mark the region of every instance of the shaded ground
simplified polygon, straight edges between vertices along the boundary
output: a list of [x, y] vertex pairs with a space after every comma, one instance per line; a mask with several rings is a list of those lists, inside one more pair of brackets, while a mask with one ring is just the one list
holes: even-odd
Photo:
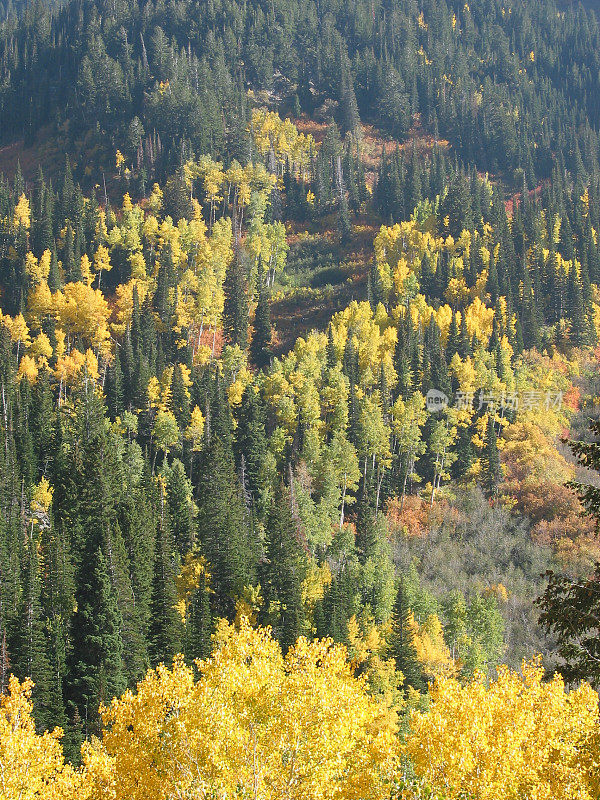
[[325, 330], [332, 315], [346, 307], [353, 300], [365, 300], [367, 296], [367, 277], [373, 253], [373, 240], [382, 222], [372, 215], [359, 214], [352, 216], [353, 232], [348, 242], [342, 244], [338, 241], [334, 217], [329, 217], [304, 225], [291, 225], [288, 240], [290, 247], [286, 272], [276, 290], [271, 307], [272, 320], [276, 330], [275, 353], [279, 355], [289, 350], [299, 336], [304, 336], [314, 329]]

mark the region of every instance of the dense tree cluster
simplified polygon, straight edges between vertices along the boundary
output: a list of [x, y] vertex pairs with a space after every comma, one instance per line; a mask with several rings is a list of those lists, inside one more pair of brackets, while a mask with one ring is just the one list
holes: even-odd
[[[187, 161], [175, 178], [137, 204], [126, 194], [119, 210], [84, 196], [67, 165], [58, 193], [41, 176], [29, 195], [19, 174], [0, 194], [3, 215], [2, 426], [2, 687], [11, 672], [34, 677], [38, 725], [64, 724], [68, 753], [99, 727], [98, 706], [142, 677], [146, 668], [184, 652], [189, 659], [208, 656], [216, 620], [247, 613], [270, 627], [285, 650], [301, 635], [331, 636], [351, 647], [376, 693], [397, 695], [401, 673], [406, 685], [422, 686], [433, 675], [493, 667], [505, 650], [502, 590], [471, 587], [442, 604], [427, 599], [414, 576], [398, 588], [384, 510], [397, 501], [401, 516], [418, 488], [432, 507], [450, 481], [477, 481], [490, 499], [515, 488], [502, 479], [527, 464], [522, 446], [533, 434], [553, 436], [565, 423], [565, 410], [545, 401], [546, 393], [569, 390], [560, 350], [595, 340], [593, 287], [584, 260], [575, 236], [568, 251], [561, 240], [562, 217], [525, 198], [509, 223], [503, 203], [487, 183], [457, 174], [434, 202], [419, 198], [412, 219], [381, 228], [375, 239], [369, 302], [354, 302], [331, 319], [327, 332], [311, 332], [281, 358], [272, 359], [269, 290], [286, 263], [286, 229], [271, 215], [277, 203], [294, 215], [294, 197], [314, 184], [317, 208], [352, 195], [337, 179], [354, 157], [342, 148], [334, 125], [320, 148], [275, 115], [253, 114], [258, 161], [225, 167], [207, 157]], [[431, 388], [472, 400], [429, 415], [424, 397]], [[539, 299], [535, 331], [543, 331], [549, 356], [526, 350], [540, 342], [525, 339], [528, 308]], [[521, 412], [492, 400], [534, 388], [540, 401]], [[549, 282], [563, 280], [565, 305], [548, 308], [543, 299], [557, 300]], [[587, 191], [575, 205], [588, 227], [594, 211]], [[472, 198], [479, 214], [452, 197], [456, 191]], [[324, 172], [309, 174], [313, 148]], [[515, 246], [519, 230], [523, 237], [521, 262]], [[549, 444], [548, 460], [560, 458]], [[330, 169], [330, 183], [318, 181]]]
[[75, 768], [64, 760], [60, 730], [36, 734], [31, 701], [31, 682], [11, 678], [8, 692], [0, 700], [0, 783], [5, 796], [34, 800], [139, 800], [190, 796], [224, 798], [239, 793], [275, 800], [282, 796], [320, 800], [324, 793], [353, 800], [402, 798], [461, 799], [467, 789], [473, 800], [570, 797], [592, 800], [598, 790], [598, 696], [587, 684], [568, 692], [559, 676], [543, 682], [543, 670], [535, 663], [523, 663], [523, 676], [503, 667], [488, 687], [480, 675], [464, 684], [450, 677], [440, 678], [431, 692], [427, 709], [410, 709], [408, 729], [399, 737], [397, 713], [384, 700], [370, 696], [364, 678], [355, 676], [346, 649], [328, 640], [309, 641], [303, 637], [284, 655], [268, 630], [252, 627], [244, 616], [236, 626], [220, 623], [212, 658], [196, 662], [197, 672], [178, 657], [170, 668], [162, 664], [147, 673], [134, 692], [128, 692], [101, 710], [105, 725], [102, 736], [82, 745], [82, 766]]
[[[539, 573], [558, 563], [585, 572], [600, 554], [587, 510], [598, 513], [597, 488], [568, 492], [577, 470], [556, 444], [593, 390], [600, 322], [599, 28], [593, 13], [534, 0], [509, 8], [494, 0], [477, 4], [409, 1], [301, 4], [291, 0], [132, 3], [73, 0], [64, 4], [4, 4], [0, 30], [0, 129], [7, 143], [20, 136], [37, 149], [50, 139], [76, 154], [76, 163], [0, 179], [0, 689], [3, 721], [21, 712], [24, 747], [47, 752], [49, 769], [66, 793], [79, 791], [132, 793], [148, 786], [115, 770], [117, 752], [137, 759], [131, 733], [140, 725], [159, 752], [169, 735], [181, 750], [186, 775], [157, 774], [155, 785], [190, 792], [188, 754], [210, 766], [225, 793], [244, 758], [247, 785], [259, 779], [249, 753], [268, 762], [274, 797], [289, 759], [286, 714], [309, 726], [315, 751], [333, 753], [327, 779], [346, 797], [385, 796], [392, 774], [400, 791], [395, 715], [406, 708], [407, 752], [420, 777], [459, 795], [471, 778], [468, 768], [451, 770], [452, 736], [430, 737], [450, 720], [467, 726], [475, 708], [482, 739], [503, 727], [510, 703], [521, 703], [505, 744], [524, 753], [510, 780], [519, 790], [533, 780], [549, 798], [582, 773], [580, 758], [559, 775], [526, 732], [533, 718], [551, 728], [546, 709], [559, 708], [559, 723], [591, 751], [598, 699], [587, 687], [568, 697], [559, 679], [545, 685], [536, 665], [526, 667], [523, 681], [506, 668], [487, 689], [483, 682], [503, 660], [513, 667], [548, 644], [533, 628], [531, 596], [542, 588]], [[598, 576], [575, 584], [552, 573], [544, 601], [546, 627], [559, 636], [566, 677], [597, 679], [595, 625], [588, 615]], [[299, 287], [314, 261], [325, 264], [310, 296], [328, 298], [327, 277], [343, 275], [342, 302], [318, 331], [307, 318], [287, 353], [279, 344], [275, 306], [293, 270]], [[482, 775], [478, 798], [505, 792], [495, 756], [474, 740], [462, 759]], [[245, 703], [266, 728], [240, 726], [232, 675], [248, 677]], [[339, 741], [313, 722], [329, 720], [320, 703], [341, 698]], [[334, 771], [338, 743], [349, 763], [370, 756], [359, 780]], [[39, 733], [60, 725], [66, 754], [83, 769], [64, 768], [57, 735], [35, 736], [29, 693]], [[307, 670], [324, 688], [311, 712], [303, 703]], [[597, 466], [597, 443], [575, 448], [584, 466]], [[288, 704], [265, 722], [265, 708], [289, 690]], [[370, 256], [344, 272], [359, 240]], [[428, 711], [416, 697], [438, 678]], [[241, 748], [237, 765], [222, 766], [228, 746]], [[201, 751], [200, 730], [225, 750]], [[186, 709], [176, 736], [170, 722], [174, 707]], [[572, 617], [556, 610], [564, 597], [573, 602]], [[280, 750], [271, 747], [277, 725], [284, 731]]]
[[343, 132], [358, 132], [360, 121], [376, 123], [403, 141], [417, 115], [431, 136], [448, 140], [460, 158], [482, 170], [525, 174], [530, 189], [551, 175], [554, 165], [569, 169], [578, 180], [598, 173], [598, 74], [599, 30], [596, 15], [572, 4], [568, 6], [534, 0], [508, 8], [499, 0], [473, 4], [432, 0], [420, 6], [408, 0], [354, 3], [351, 10], [334, 0], [317, 4], [281, 0], [271, 3], [212, 2], [201, 6], [188, 2], [139, 4], [75, 0], [61, 6], [40, 2], [6, 9], [0, 29], [0, 128], [5, 139], [25, 135], [31, 142], [48, 120], [101, 157], [106, 168], [115, 147], [120, 147], [128, 164], [148, 178], [161, 177], [193, 153], [245, 160], [251, 146], [246, 127], [249, 116], [246, 88], [279, 99], [294, 113], [333, 112]]

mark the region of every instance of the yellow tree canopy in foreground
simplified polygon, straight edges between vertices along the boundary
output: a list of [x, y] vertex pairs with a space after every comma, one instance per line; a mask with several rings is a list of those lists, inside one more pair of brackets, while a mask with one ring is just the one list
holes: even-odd
[[11, 676], [8, 693], [0, 698], [0, 800], [69, 800], [76, 797], [81, 786], [82, 775], [64, 762], [60, 739], [63, 733], [60, 729], [40, 735], [36, 734], [32, 713], [31, 691], [32, 681], [26, 681], [22, 684], [15, 678]]
[[560, 676], [544, 683], [542, 670], [536, 663], [523, 665], [523, 676], [502, 667], [497, 679], [487, 684], [481, 675], [466, 685], [451, 677], [440, 677], [431, 689], [425, 710], [412, 710], [403, 745], [389, 707], [367, 694], [365, 680], [355, 677], [344, 647], [327, 640], [310, 642], [302, 637], [285, 657], [268, 629], [255, 629], [243, 618], [238, 627], [221, 622], [216, 636], [214, 657], [189, 668], [179, 656], [170, 669], [163, 665], [149, 671], [134, 693], [129, 691], [102, 710], [104, 729], [102, 740], [93, 739], [82, 747], [82, 766], [76, 770], [64, 763], [59, 731], [37, 735], [32, 717], [31, 684], [11, 678], [8, 693], [0, 699], [0, 800], [223, 800], [236, 797], [258, 800], [414, 800], [425, 797], [449, 800], [591, 800], [599, 796], [600, 782], [598, 695], [586, 684], [568, 693]]
[[93, 786], [97, 765], [99, 775], [89, 797], [113, 797], [117, 800], [154, 800], [172, 798], [209, 798], [249, 797], [267, 800], [381, 798], [389, 796], [389, 785], [396, 768], [396, 742], [394, 724], [387, 710], [366, 693], [364, 681], [354, 678], [344, 649], [328, 640], [311, 642], [301, 638], [285, 657], [267, 629], [253, 629], [244, 619], [238, 629], [223, 622], [218, 630], [216, 655], [198, 666], [202, 677], [194, 681], [194, 670], [177, 659], [171, 670], [162, 665], [148, 673], [134, 693], [129, 692], [102, 711], [105, 729], [101, 745], [98, 741], [87, 753], [89, 780]]
[[592, 786], [598, 767], [598, 695], [586, 683], [570, 693], [566, 691], [561, 677], [557, 675], [550, 681], [543, 683], [543, 668], [535, 664], [523, 664], [523, 676], [506, 668], [500, 668], [498, 678], [487, 686], [482, 675], [465, 685], [453, 678], [439, 678], [431, 690], [430, 707], [426, 713], [412, 711], [411, 728], [406, 744], [406, 752], [418, 773], [450, 800], [467, 797], [478, 800], [591, 800], [598, 797], [598, 785]]

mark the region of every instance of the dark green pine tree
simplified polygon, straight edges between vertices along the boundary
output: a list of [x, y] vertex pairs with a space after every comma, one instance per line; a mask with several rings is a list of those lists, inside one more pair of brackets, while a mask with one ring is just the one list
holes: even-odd
[[[169, 243], [163, 249], [161, 253], [161, 259], [157, 279], [157, 288], [153, 300], [153, 305], [162, 321], [168, 325], [173, 309], [173, 301], [170, 295], [170, 290], [175, 286], [176, 280], [176, 270], [173, 260], [172, 249]], [[134, 348], [137, 342], [133, 342]]]
[[569, 318], [569, 336], [570, 340], [574, 345], [579, 346], [588, 343], [589, 333], [589, 327], [584, 306], [584, 300], [580, 278], [574, 265], [569, 271], [567, 286], [567, 311]]
[[460, 353], [461, 344], [460, 337], [460, 331], [456, 313], [453, 311], [447, 339], [446, 352], [446, 362], [450, 363], [455, 353]]
[[421, 173], [415, 145], [411, 151], [411, 156], [408, 165], [406, 183], [406, 206], [409, 210], [411, 214], [422, 199]]
[[224, 331], [231, 345], [238, 345], [242, 350], [246, 350], [248, 343], [248, 307], [247, 284], [243, 266], [239, 258], [235, 256], [227, 271], [224, 288], [225, 292], [224, 317], [223, 322]]
[[15, 173], [13, 185], [14, 189], [14, 196], [18, 198], [24, 193], [25, 189], [25, 184], [21, 167], [20, 163], [20, 159], [18, 159]]
[[[106, 560], [100, 547], [94, 550], [91, 544], [86, 548], [77, 579], [77, 609], [73, 616], [71, 630], [73, 649], [71, 654], [68, 685], [72, 717], [81, 719], [81, 732], [85, 738], [100, 731], [98, 708], [101, 702], [107, 702], [113, 697], [122, 694], [127, 684], [123, 666], [123, 645], [121, 637], [122, 621], [108, 571]], [[95, 537], [89, 537], [91, 543]]]
[[[341, 244], [346, 244], [352, 235], [352, 227], [345, 187], [342, 186], [339, 191], [337, 215], [337, 227]], [[341, 166], [340, 168], [340, 175], [341, 173]]]
[[541, 344], [540, 327], [540, 315], [538, 310], [536, 293], [533, 293], [529, 273], [529, 272], [526, 268], [523, 284], [523, 295], [521, 315], [522, 335], [524, 347], [527, 349], [532, 348], [539, 348]]
[[62, 187], [60, 193], [59, 215], [60, 219], [63, 223], [72, 217], [74, 194], [74, 187], [72, 171], [69, 158], [66, 156]]
[[[67, 680], [70, 717], [80, 719], [82, 735], [97, 731], [99, 726], [98, 707], [101, 700], [107, 700], [124, 689], [126, 683], [123, 660], [123, 619], [118, 604], [119, 593], [126, 594], [122, 581], [126, 571], [120, 559], [116, 506], [121, 488], [118, 450], [105, 423], [104, 405], [88, 386], [76, 400], [74, 412], [68, 426], [68, 439], [62, 445], [61, 440], [65, 438], [59, 425], [55, 468], [53, 505], [58, 537], [68, 536], [76, 567], [75, 594], [74, 603], [76, 610], [71, 620], [70, 631], [71, 648]], [[114, 573], [115, 585], [111, 581]]]
[[141, 679], [147, 666], [148, 660], [148, 653], [145, 629], [141, 615], [142, 609], [136, 600], [130, 574], [132, 570], [128, 557], [124, 538], [121, 531], [120, 522], [116, 522], [110, 529], [106, 549], [106, 555], [107, 566], [122, 622], [121, 627], [121, 637], [123, 645], [123, 663], [126, 676], [129, 682]]
[[463, 479], [473, 464], [474, 458], [472, 439], [472, 432], [469, 425], [462, 425], [458, 427], [458, 432], [456, 446], [456, 459], [451, 469], [453, 477], [457, 479]]
[[267, 444], [265, 430], [265, 413], [258, 394], [253, 387], [249, 385], [244, 392], [238, 414], [234, 449], [238, 471], [242, 480], [243, 488], [251, 493], [254, 503], [258, 500], [259, 494], [262, 487], [261, 474], [267, 449]]
[[357, 102], [353, 84], [350, 66], [350, 62], [346, 53], [340, 53], [340, 68], [341, 74], [339, 103], [340, 101], [341, 129], [343, 134], [349, 133], [353, 133], [359, 129], [360, 125], [360, 120]]
[[194, 515], [194, 506], [192, 498], [192, 487], [182, 462], [178, 459], [174, 459], [171, 465], [163, 469], [163, 473], [166, 479], [166, 494], [170, 528], [176, 550], [183, 556], [193, 549], [196, 539], [196, 533]]
[[499, 483], [502, 475], [498, 448], [497, 443], [497, 437], [494, 420], [494, 415], [489, 412], [488, 417], [482, 457], [482, 464], [483, 468], [482, 477], [483, 488], [488, 498], [493, 498], [497, 496]]
[[213, 624], [210, 607], [210, 597], [209, 590], [205, 582], [201, 581], [200, 585], [194, 592], [190, 601], [187, 613], [184, 646], [184, 653], [188, 662], [198, 659], [205, 659], [210, 656], [212, 649], [211, 637], [213, 632]]
[[258, 369], [262, 369], [269, 365], [271, 357], [271, 350], [272, 330], [270, 314], [269, 291], [265, 281], [265, 276], [259, 262], [258, 289], [258, 297], [254, 320], [254, 332], [250, 348], [251, 359]]
[[276, 492], [266, 523], [265, 560], [261, 566], [261, 584], [265, 601], [265, 621], [272, 625], [274, 633], [284, 652], [295, 643], [301, 633], [303, 620], [302, 585], [306, 570], [306, 556], [299, 538], [297, 525], [292, 518], [289, 491], [280, 483]]
[[48, 645], [47, 652], [51, 670], [51, 684], [49, 692], [48, 727], [62, 727], [73, 745], [68, 754], [70, 758], [76, 758], [78, 753], [77, 745], [69, 734], [69, 722], [65, 708], [64, 689], [66, 669], [67, 643], [70, 619], [73, 610], [74, 582], [72, 560], [69, 544], [51, 523], [41, 531], [39, 551], [39, 562], [44, 566], [40, 573], [41, 587], [40, 602], [43, 609], [45, 631]]
[[486, 289], [490, 296], [491, 304], [496, 305], [500, 293], [498, 275], [495, 258], [492, 252], [490, 255], [490, 262]]
[[151, 663], [155, 665], [162, 662], [168, 664], [181, 649], [181, 622], [176, 609], [177, 597], [175, 583], [175, 553], [169, 526], [167, 503], [163, 487], [159, 485], [159, 515], [156, 538], [152, 588], [149, 639], [149, 652]]
[[135, 599], [135, 609], [140, 631], [148, 648], [148, 635], [150, 623], [156, 540], [157, 521], [159, 504], [156, 498], [156, 484], [147, 461], [143, 464], [140, 477], [138, 461], [136, 457], [138, 445], [133, 441], [128, 447], [126, 480], [128, 489], [124, 494], [120, 508], [120, 521], [124, 545], [129, 558], [132, 595]]
[[45, 631], [45, 615], [41, 605], [41, 582], [38, 552], [38, 537], [33, 528], [30, 533], [27, 551], [27, 563], [25, 569], [25, 579], [16, 629], [16, 640], [11, 650], [14, 654], [12, 666], [16, 674], [21, 678], [30, 677], [34, 682], [33, 696], [37, 731], [44, 731], [55, 722], [53, 713], [54, 709], [51, 695], [54, 688], [50, 661], [48, 657], [48, 643]]
[[203, 454], [200, 472], [201, 476], [197, 492], [199, 538], [202, 550], [210, 565], [212, 596], [212, 611], [214, 615], [233, 619], [235, 612], [235, 604], [244, 587], [254, 583], [257, 549], [252, 540], [241, 488], [230, 447], [213, 432], [206, 450]]
[[326, 592], [322, 602], [318, 604], [318, 611], [315, 615], [317, 623], [317, 636], [322, 637], [331, 636], [336, 642], [348, 643], [348, 621], [357, 611], [357, 594], [356, 590], [357, 578], [355, 564], [347, 563], [340, 570], [331, 583]]
[[404, 677], [403, 689], [410, 687], [420, 691], [426, 689], [426, 677], [423, 669], [418, 660], [414, 641], [414, 637], [409, 625], [409, 617], [410, 611], [403, 582], [401, 579], [398, 587], [390, 621], [391, 627], [387, 642], [387, 649], [388, 657], [393, 658], [397, 669], [401, 672]]
[[33, 200], [31, 230], [31, 239], [32, 249], [38, 258], [46, 249], [52, 249], [54, 245], [54, 241], [52, 229], [52, 205], [50, 195], [44, 180], [42, 169], [39, 167], [38, 174]]
[[226, 395], [224, 381], [220, 369], [216, 369], [210, 384], [210, 396], [209, 405], [206, 411], [206, 422], [205, 435], [208, 442], [213, 436], [220, 439], [227, 453], [232, 453], [233, 439], [233, 421], [230, 405]]
[[114, 420], [117, 416], [121, 416], [124, 410], [124, 380], [118, 346], [115, 350], [115, 356], [113, 361], [109, 366], [107, 370], [105, 390], [107, 405], [110, 417]]
[[184, 381], [180, 364], [175, 364], [173, 374], [171, 386], [172, 398], [172, 409], [179, 425], [183, 429], [188, 425], [190, 417], [190, 405], [189, 396]]
[[448, 228], [449, 232], [455, 239], [459, 237], [462, 230], [468, 230], [472, 229], [472, 219], [471, 204], [466, 181], [462, 176], [456, 175], [449, 184], [445, 195], [440, 202], [439, 215], [439, 219], [443, 221], [448, 217]]

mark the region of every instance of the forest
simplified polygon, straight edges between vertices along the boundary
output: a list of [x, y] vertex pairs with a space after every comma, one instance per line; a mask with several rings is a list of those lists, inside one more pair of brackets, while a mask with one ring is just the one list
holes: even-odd
[[600, 600], [600, 24], [591, 6], [538, 0], [461, 2], [397, 0], [244, 1], [0, 0], [0, 800], [184, 800], [234, 797], [363, 800], [592, 800], [600, 795]]

